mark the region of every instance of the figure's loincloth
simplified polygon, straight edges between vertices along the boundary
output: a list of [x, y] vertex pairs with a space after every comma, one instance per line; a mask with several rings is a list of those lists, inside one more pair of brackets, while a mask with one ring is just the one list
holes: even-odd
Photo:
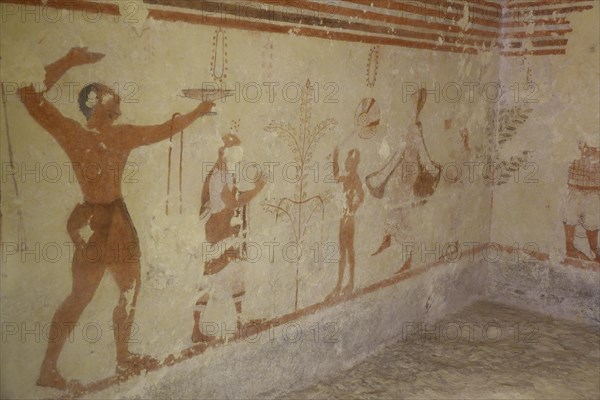
[[227, 266], [231, 261], [243, 259], [246, 254], [246, 235], [245, 230], [247, 229], [246, 206], [243, 206], [238, 209], [227, 208], [212, 214], [206, 223], [205, 227], [205, 231], [207, 243], [203, 244], [203, 256], [205, 263], [204, 275], [209, 275], [217, 273]]
[[133, 263], [138, 263], [140, 258], [139, 242], [137, 233], [123, 199], [119, 199], [107, 204], [96, 204], [87, 202], [77, 205], [71, 214], [67, 227], [70, 235], [74, 242], [78, 242], [80, 237], [84, 239], [80, 255], [90, 264], [98, 263], [103, 265]]
[[231, 223], [235, 213], [235, 209], [224, 209], [219, 212], [211, 214], [210, 218], [206, 221], [205, 231], [207, 242], [213, 245], [231, 238], [235, 236], [240, 231], [241, 225], [233, 225]]
[[562, 211], [563, 217], [563, 222], [569, 225], [582, 225], [587, 230], [593, 231], [600, 228], [600, 190], [595, 189], [587, 190], [583, 190], [576, 187], [569, 187], [567, 198]]

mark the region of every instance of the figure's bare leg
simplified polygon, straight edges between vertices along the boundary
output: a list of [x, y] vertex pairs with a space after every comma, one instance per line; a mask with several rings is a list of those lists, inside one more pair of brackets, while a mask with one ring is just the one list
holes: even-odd
[[241, 318], [242, 312], [242, 306], [243, 300], [245, 296], [245, 291], [241, 290], [243, 291], [238, 292], [233, 295], [233, 300], [234, 300], [237, 318], [237, 328], [240, 329], [242, 328], [242, 322]]
[[[202, 334], [200, 330], [201, 311], [196, 309], [195, 309], [193, 313], [194, 324], [193, 327], [191, 339], [193, 343], [197, 343], [201, 341], [201, 336]], [[196, 307], [200, 307], [201, 306], [197, 301], [196, 306]], [[206, 306], [205, 304], [204, 307]]]
[[346, 224], [348, 233], [346, 238], [347, 240], [347, 253], [349, 276], [349, 281], [344, 291], [345, 294], [349, 294], [353, 291], [355, 279], [355, 258], [354, 241], [355, 229], [353, 216], [349, 218], [353, 218]]
[[374, 256], [375, 256], [381, 253], [387, 249], [391, 246], [391, 243], [392, 235], [388, 233], [388, 234], [385, 235], [381, 244], [379, 248], [376, 252], [371, 255]]
[[[340, 256], [340, 275], [338, 283], [336, 287], [332, 293], [332, 295], [344, 295], [348, 294], [352, 292], [352, 287], [353, 283], [351, 281], [352, 277], [349, 276], [349, 280], [345, 287], [342, 289], [343, 278], [346, 267], [349, 263], [350, 255], [350, 249], [345, 247], [344, 245], [344, 249], [340, 248], [341, 253]], [[351, 275], [350, 270], [348, 275]]]
[[345, 293], [347, 294], [352, 292], [354, 288], [355, 274], [355, 256], [353, 244], [348, 249], [348, 263], [349, 277], [349, 281], [346, 287], [345, 288]]
[[576, 227], [575, 225], [569, 225], [564, 223], [565, 234], [566, 240], [566, 253], [567, 257], [580, 259], [589, 261], [590, 259], [582, 252], [575, 247], [574, 243]]
[[338, 277], [336, 285], [332, 291], [326, 296], [325, 301], [328, 301], [337, 296], [341, 293], [344, 274], [346, 268], [347, 260], [347, 240], [344, 220], [343, 217], [340, 221], [339, 234], [339, 246], [340, 258], [338, 264]]
[[118, 304], [113, 311], [113, 330], [117, 353], [117, 371], [121, 374], [137, 373], [143, 370], [149, 370], [157, 368], [159, 364], [158, 360], [152, 357], [133, 354], [129, 352], [129, 344], [133, 327], [137, 298], [139, 293], [141, 280], [139, 259], [133, 259], [129, 261], [122, 262], [111, 267], [111, 271], [120, 291]]
[[239, 261], [241, 256], [240, 255], [240, 248], [238, 247], [230, 246], [220, 257], [207, 261], [205, 264], [205, 274], [211, 275], [219, 272], [232, 262], [236, 260]]
[[60, 328], [60, 335], [54, 340], [49, 340], [44, 360], [41, 366], [40, 374], [37, 384], [40, 386], [53, 387], [59, 389], [66, 389], [67, 383], [58, 371], [57, 366], [58, 358], [64, 346], [66, 340], [70, 335], [75, 324], [79, 319], [84, 310], [92, 299], [98, 286], [102, 279], [105, 268], [99, 264], [87, 263], [81, 251], [85, 251], [81, 248], [75, 252], [72, 267], [72, 272], [73, 280], [71, 293], [63, 302], [54, 314], [51, 325]]
[[208, 293], [204, 293], [198, 300], [194, 311], [194, 323], [192, 335], [191, 339], [193, 343], [205, 342], [209, 342], [215, 339], [215, 337], [206, 335], [201, 331], [200, 326], [201, 317], [205, 310], [208, 304], [209, 298]]
[[586, 230], [586, 234], [588, 239], [589, 246], [593, 253], [594, 253], [595, 257], [594, 261], [598, 263], [600, 263], [600, 251], [598, 247], [598, 238], [599, 230]]
[[569, 256], [569, 251], [575, 249], [574, 242], [576, 226], [574, 225], [569, 225], [565, 223], [563, 223], [565, 232], [566, 246], [567, 256]]
[[400, 274], [409, 270], [412, 266], [412, 260], [413, 254], [411, 253], [408, 258], [403, 265], [394, 275]]
[[338, 281], [334, 290], [334, 291], [338, 291], [341, 290], [342, 285], [344, 277], [344, 275], [347, 263], [347, 258], [348, 250], [346, 246], [346, 243], [342, 242], [341, 244], [340, 242], [340, 258], [338, 266]]

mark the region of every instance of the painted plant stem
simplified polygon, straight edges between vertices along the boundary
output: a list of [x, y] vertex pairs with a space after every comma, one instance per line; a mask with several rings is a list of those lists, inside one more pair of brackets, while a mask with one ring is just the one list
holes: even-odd
[[[310, 197], [305, 193], [307, 185], [305, 172], [311, 163], [315, 148], [322, 137], [333, 130], [337, 125], [337, 121], [331, 118], [323, 121], [311, 130], [311, 104], [314, 100], [314, 90], [309, 79], [302, 91], [300, 110], [300, 125], [298, 131], [289, 124], [282, 124], [272, 123], [264, 129], [268, 132], [273, 132], [287, 143], [299, 168], [300, 175], [293, 198], [285, 197], [275, 199], [265, 200], [262, 204], [266, 211], [274, 213], [277, 221], [280, 215], [286, 215], [293, 233], [294, 244], [299, 247], [303, 245], [307, 227], [315, 213], [320, 209], [322, 218], [324, 218], [324, 201], [322, 196], [317, 194]], [[299, 267], [300, 259], [295, 262], [295, 279], [296, 283], [294, 309], [298, 310], [299, 287], [300, 283]], [[309, 206], [309, 211], [304, 209]]]

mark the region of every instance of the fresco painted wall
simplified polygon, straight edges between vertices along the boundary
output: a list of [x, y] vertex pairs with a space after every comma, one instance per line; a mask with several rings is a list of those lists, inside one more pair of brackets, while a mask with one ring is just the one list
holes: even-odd
[[[518, 158], [526, 159], [526, 167], [519, 176], [511, 175], [504, 183], [493, 187], [492, 241], [507, 246], [503, 261], [491, 266], [490, 291], [494, 296], [518, 305], [531, 307], [549, 313], [597, 324], [600, 301], [598, 297], [599, 243], [598, 232], [600, 217], [600, 142], [598, 101], [599, 97], [598, 81], [599, 67], [598, 52], [599, 14], [595, 12], [576, 13], [571, 16], [571, 38], [566, 48], [567, 56], [552, 58], [551, 63], [543, 57], [504, 58], [500, 75], [507, 86], [520, 87], [529, 86], [531, 101], [519, 110], [528, 110], [528, 119], [503, 136], [504, 142], [499, 146], [498, 159], [509, 162]], [[518, 104], [507, 102], [506, 109], [515, 109]], [[505, 120], [516, 120], [507, 114]]]
[[[503, 20], [496, 4], [396, 9], [388, 1], [371, 7], [358, 0], [332, 9], [315, 9], [315, 3], [299, 2], [291, 17], [274, 4], [273, 14], [265, 17], [231, 16], [234, 11], [197, 9], [184, 2], [70, 3], [53, 1], [42, 4], [3, 3], [2, 44], [3, 119], [2, 130], [2, 392], [15, 398], [93, 395], [146, 374], [139, 386], [153, 386], [167, 370], [184, 361], [207, 367], [217, 363], [213, 350], [226, 349], [238, 337], [266, 331], [309, 316], [334, 312], [351, 322], [350, 303], [389, 288], [410, 293], [420, 287], [414, 282], [437, 268], [453, 269], [459, 261], [475, 265], [495, 239], [508, 251], [513, 242], [505, 239], [501, 204], [508, 204], [511, 184], [485, 167], [502, 154], [503, 111], [520, 131], [537, 118], [538, 107], [506, 103], [495, 91], [505, 65], [521, 72], [524, 53], [532, 71], [549, 69], [543, 56], [561, 56], [568, 42], [523, 44], [520, 24], [509, 34], [499, 29]], [[537, 147], [511, 138], [509, 161], [518, 163]], [[445, 295], [435, 291], [410, 297], [425, 308], [442, 307]], [[451, 26], [452, 34], [421, 36], [430, 12], [440, 11], [438, 33]], [[565, 154], [563, 164], [553, 158], [562, 180], [552, 186], [565, 192], [568, 163], [578, 155]], [[352, 26], [341, 23], [364, 10], [371, 22]], [[300, 10], [311, 11], [315, 21], [289, 19]], [[325, 335], [343, 334], [335, 324], [322, 327]], [[590, 9], [589, 1], [581, 4], [565, 14]]]
[[[530, 179], [511, 179], [507, 184], [494, 189], [494, 197], [500, 206], [494, 208], [492, 236], [496, 241], [509, 244], [511, 240], [521, 241], [526, 238], [539, 245], [539, 251], [549, 254], [556, 261], [562, 261], [565, 257], [587, 261], [597, 260], [597, 245], [587, 243], [586, 231], [597, 230], [599, 216], [596, 211], [600, 206], [594, 199], [598, 197], [599, 177], [598, 172], [600, 136], [598, 130], [600, 116], [596, 106], [599, 99], [599, 92], [596, 83], [598, 76], [598, 15], [594, 11], [572, 15], [573, 36], [578, 40], [571, 40], [567, 47], [568, 57], [558, 57], [547, 63], [543, 58], [529, 57], [504, 59], [501, 71], [502, 80], [508, 85], [521, 85], [530, 84], [531, 101], [526, 106], [531, 110], [529, 120], [507, 139], [500, 151], [502, 157], [529, 150], [532, 164]], [[579, 250], [567, 249], [564, 224], [576, 226], [574, 239]], [[515, 210], [507, 205], [518, 203], [519, 207]]]

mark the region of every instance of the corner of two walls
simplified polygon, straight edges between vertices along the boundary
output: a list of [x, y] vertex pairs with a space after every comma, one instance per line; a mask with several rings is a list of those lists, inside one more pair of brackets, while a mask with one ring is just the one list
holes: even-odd
[[[510, 95], [507, 102], [498, 107], [496, 120], [505, 125], [497, 127], [496, 162], [505, 166], [517, 162], [517, 172], [509, 172], [507, 179], [493, 185], [490, 236], [495, 248], [487, 257], [485, 298], [600, 327], [600, 290], [599, 266], [586, 235], [586, 225], [590, 231], [598, 228], [600, 218], [597, 189], [578, 204], [570, 198], [568, 183], [570, 164], [583, 158], [579, 143], [598, 148], [600, 144], [599, 86], [600, 17], [596, 3], [593, 10], [570, 15], [571, 31], [565, 55], [541, 56], [504, 57], [500, 59], [499, 76], [503, 86]], [[566, 254], [567, 239], [563, 222], [567, 219], [576, 227], [574, 245], [591, 261], [578, 259]], [[510, 131], [506, 130], [506, 124], [514, 126]]]
[[[444, 165], [468, 161], [465, 147], [476, 153], [486, 148], [485, 126], [489, 111], [485, 102], [444, 102], [442, 91], [459, 82], [481, 82], [494, 67], [489, 57], [354, 43], [147, 19], [145, 27], [131, 27], [106, 14], [91, 24], [77, 11], [60, 21], [28, 21], [15, 12], [2, 25], [2, 78], [6, 92], [6, 124], [2, 125], [2, 156], [15, 163], [2, 182], [2, 228], [3, 252], [1, 294], [3, 336], [2, 395], [15, 398], [48, 397], [52, 389], [36, 386], [51, 333], [68, 334], [51, 320], [73, 288], [80, 289], [71, 272], [72, 246], [66, 222], [73, 216], [90, 211], [78, 232], [88, 239], [98, 229], [116, 241], [95, 213], [112, 215], [130, 235], [127, 219], [137, 232], [141, 254], [141, 284], [129, 350], [158, 359], [158, 370], [144, 377], [115, 375], [114, 306], [130, 299], [131, 292], [120, 293], [113, 270], [101, 271], [97, 288], [76, 295], [90, 300], [58, 358], [57, 369], [66, 380], [82, 382], [76, 393], [87, 396], [143, 397], [176, 388], [171, 396], [214, 397], [225, 391], [228, 397], [252, 396], [270, 388], [283, 389], [314, 380], [341, 365], [350, 366], [383, 344], [398, 337], [405, 325], [434, 321], [480, 298], [483, 286], [470, 270], [479, 260], [478, 250], [488, 217], [488, 190], [479, 178], [470, 183], [463, 169], [461, 179], [442, 179], [426, 202], [413, 196], [412, 181], [416, 175], [414, 158], [405, 172], [389, 161], [404, 148], [420, 149], [416, 127], [417, 97], [411, 94], [424, 85], [430, 92], [419, 116], [431, 160]], [[41, 86], [45, 67], [81, 44], [106, 56], [95, 63], [71, 68], [45, 99], [79, 126], [86, 126], [76, 95], [85, 83], [101, 82], [121, 92], [121, 123], [136, 125], [172, 124], [171, 116], [198, 107], [192, 90], [214, 82], [235, 92], [227, 101], [217, 101], [216, 116], [206, 116], [169, 140], [132, 149], [121, 182], [128, 214], [121, 203], [96, 207], [84, 202], [80, 177], [74, 159], [88, 151], [108, 151], [119, 142], [93, 142], [95, 133], [83, 131], [65, 141], [55, 123], [36, 122], [15, 91], [29, 81]], [[223, 206], [211, 188], [203, 186], [222, 149], [237, 141], [230, 133], [242, 142], [244, 172], [236, 184], [247, 192], [255, 189], [256, 163], [270, 175], [265, 186], [236, 217], [253, 260], [243, 273], [228, 267], [212, 276], [209, 305], [203, 304], [199, 289], [208, 289], [203, 274], [215, 252], [227, 250], [223, 239], [216, 250], [205, 246], [224, 224], [198, 217], [207, 198], [214, 215]], [[355, 282], [349, 286], [349, 263], [338, 280], [339, 252], [354, 238]], [[333, 152], [338, 147], [342, 176], [348, 176], [359, 149], [358, 182], [348, 177], [348, 187], [333, 178]], [[195, 312], [200, 310], [203, 332], [216, 327], [214, 343], [192, 343]], [[245, 292], [240, 319], [251, 330], [240, 337], [234, 287], [245, 277]], [[365, 177], [376, 173], [384, 195], [375, 197], [365, 185]], [[353, 217], [347, 212], [361, 185], [365, 198]], [[273, 379], [268, 384], [252, 379], [258, 362]], [[451, 244], [471, 243], [456, 258]], [[390, 234], [390, 248], [372, 257]], [[125, 141], [136, 142], [134, 131], [122, 133]], [[96, 187], [93, 195], [103, 197], [107, 187]], [[300, 248], [305, 257], [296, 262], [294, 251]], [[415, 254], [409, 263], [407, 251]]]
[[[122, 123], [148, 125], [170, 122], [173, 113], [190, 111], [199, 104], [190, 90], [213, 82], [235, 91], [233, 97], [217, 102], [216, 115], [203, 118], [169, 140], [132, 150], [123, 179], [123, 195], [139, 236], [142, 274], [131, 350], [160, 359], [160, 368], [140, 378], [115, 376], [115, 346], [111, 329], [113, 309], [121, 293], [108, 271], [77, 324], [74, 343], [67, 343], [57, 365], [64, 377], [83, 381], [82, 393], [89, 397], [251, 397], [267, 390], [286, 390], [316, 379], [339, 367], [352, 365], [386, 342], [397, 339], [406, 327], [430, 323], [485, 297], [508, 302], [522, 290], [524, 303], [543, 274], [548, 288], [549, 272], [515, 282], [535, 270], [521, 263], [490, 262], [486, 244], [497, 242], [504, 246], [501, 256], [506, 260], [513, 238], [523, 234], [522, 243], [540, 242], [539, 252], [560, 248], [557, 191], [564, 191], [564, 182], [544, 185], [551, 217], [541, 218], [554, 234], [535, 227], [541, 207], [534, 201], [539, 190], [517, 182], [491, 187], [478, 168], [471, 177], [469, 162], [484, 163], [529, 149], [537, 163], [555, 160], [547, 156], [542, 132], [545, 115], [534, 112], [505, 150], [496, 140], [502, 104], [469, 97], [463, 83], [495, 83], [523, 73], [522, 62], [553, 85], [555, 72], [546, 57], [500, 59], [494, 50], [474, 55], [319, 39], [294, 35], [226, 29], [149, 18], [139, 30], [116, 22], [114, 16], [104, 16], [91, 25], [76, 12], [72, 21], [25, 23], [16, 14], [2, 24], [2, 73], [4, 82], [42, 81], [43, 68], [80, 43], [107, 55], [98, 64], [76, 67], [63, 78], [64, 95], [53, 104], [66, 116], [85, 125], [76, 101], [68, 95], [69, 83], [105, 82], [122, 90]], [[33, 119], [14, 92], [7, 99], [13, 155], [20, 168], [40, 168], [39, 179], [17, 173], [18, 197], [9, 179], [2, 181], [3, 243], [15, 244], [1, 265], [2, 326], [16, 329], [2, 344], [2, 395], [24, 398], [48, 397], [48, 389], [35, 386], [47, 343], [42, 333], [71, 289], [70, 240], [64, 225], [82, 199], [82, 191], [68, 169], [70, 160], [59, 142]], [[253, 260], [242, 274], [227, 268], [213, 275], [208, 306], [199, 299], [210, 255], [222, 250], [204, 246], [222, 229], [207, 229], [210, 218], [198, 219], [208, 198], [213, 215], [223, 205], [204, 184], [222, 149], [236, 146], [234, 135], [242, 142], [244, 171], [235, 184], [247, 192], [255, 189], [256, 162], [269, 176], [265, 186], [236, 217]], [[403, 178], [415, 176], [414, 164], [387, 180], [394, 168], [394, 154], [419, 142], [414, 126], [417, 102], [411, 93], [423, 85], [429, 92], [419, 117], [430, 158], [445, 168], [435, 192], [423, 202], [412, 196], [414, 187]], [[365, 198], [356, 211], [349, 211], [360, 191], [352, 174], [346, 183], [336, 182], [332, 167], [334, 148], [339, 147], [340, 174], [348, 176], [360, 151], [357, 173]], [[241, 318], [261, 328], [239, 336], [235, 298], [229, 293], [243, 275], [245, 290]], [[340, 244], [352, 244], [356, 258], [354, 286], [349, 285], [349, 263], [340, 282], [338, 273]], [[570, 146], [568, 154], [555, 145], [557, 183], [577, 145], [555, 132], [554, 141]], [[193, 343], [191, 337], [197, 309], [206, 328], [216, 328], [216, 342]], [[366, 177], [375, 174], [385, 193], [377, 198], [365, 185]], [[59, 180], [46, 179], [42, 166], [57, 166], [63, 174]], [[582, 287], [592, 288], [595, 271], [580, 270]], [[571, 66], [569, 74], [581, 74], [571, 57], [550, 58]], [[457, 84], [463, 91], [459, 101], [447, 101]], [[24, 230], [30, 247], [18, 252]], [[24, 329], [39, 329], [35, 340], [22, 333]], [[373, 256], [390, 234], [390, 247]], [[300, 144], [298, 135], [308, 135], [314, 144]], [[295, 260], [297, 249], [302, 249], [305, 258]], [[528, 205], [513, 213], [525, 197]], [[61, 249], [62, 258], [46, 252]], [[593, 90], [580, 81], [580, 90]], [[2, 135], [3, 158], [7, 135]]]

